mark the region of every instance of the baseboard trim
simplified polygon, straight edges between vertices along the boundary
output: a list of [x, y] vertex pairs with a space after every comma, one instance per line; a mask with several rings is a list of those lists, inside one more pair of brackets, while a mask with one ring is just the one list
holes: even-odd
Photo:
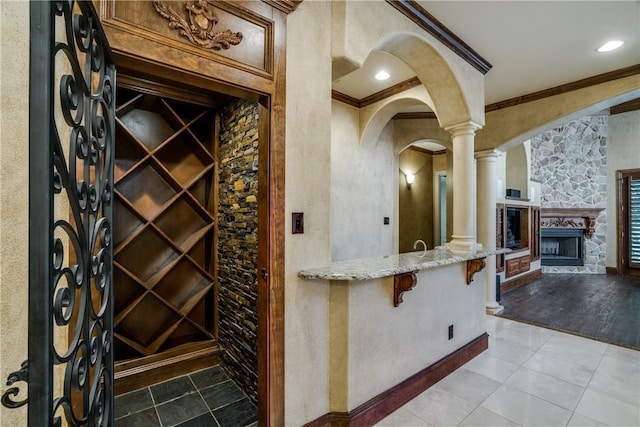
[[[210, 345], [208, 347], [170, 357], [160, 359], [138, 366], [128, 367], [116, 365], [116, 371], [114, 375], [115, 385], [115, 394], [118, 395], [141, 388], [179, 376], [210, 367], [219, 364], [219, 350], [217, 345]], [[125, 365], [124, 362], [119, 365]]]
[[413, 375], [390, 389], [383, 392], [351, 411], [347, 412], [330, 412], [308, 423], [303, 427], [361, 427], [370, 426], [380, 421], [393, 412], [478, 355], [488, 348], [488, 334], [485, 333], [426, 368]]
[[542, 268], [537, 270], [533, 271], [523, 275], [511, 280], [505, 282], [500, 285], [500, 289], [501, 293], [503, 293], [510, 290], [523, 285], [531, 281], [541, 277], [542, 273]]
[[606, 274], [611, 275], [619, 275], [617, 267], [606, 267]]

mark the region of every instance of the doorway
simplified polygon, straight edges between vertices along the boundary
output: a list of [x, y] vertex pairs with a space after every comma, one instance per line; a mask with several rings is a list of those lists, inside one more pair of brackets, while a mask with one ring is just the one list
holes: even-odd
[[121, 423], [136, 424], [141, 417], [172, 425], [202, 417], [214, 417], [221, 426], [235, 407], [241, 408], [245, 418], [235, 420], [246, 426], [256, 421], [258, 398], [257, 308], [259, 160], [259, 102], [196, 89], [177, 84], [170, 86], [121, 74], [118, 80], [116, 119], [115, 181], [114, 316], [114, 335], [116, 388], [115, 418]]
[[633, 169], [631, 170], [621, 170], [617, 171], [617, 179], [618, 183], [617, 194], [617, 224], [618, 234], [617, 238], [618, 262], [617, 268], [619, 274], [630, 275], [640, 275], [640, 169]]

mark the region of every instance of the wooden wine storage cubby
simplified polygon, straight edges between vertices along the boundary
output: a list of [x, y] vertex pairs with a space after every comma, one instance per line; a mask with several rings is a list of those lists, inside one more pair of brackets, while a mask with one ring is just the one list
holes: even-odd
[[116, 117], [115, 190], [115, 246], [114, 251], [115, 309], [114, 328], [116, 363], [146, 358], [156, 363], [163, 353], [175, 356], [176, 349], [201, 348], [203, 343], [216, 344], [216, 274], [215, 259], [217, 168], [215, 134], [215, 113], [210, 107], [191, 104], [171, 99], [154, 92], [120, 87], [118, 91], [118, 105]]

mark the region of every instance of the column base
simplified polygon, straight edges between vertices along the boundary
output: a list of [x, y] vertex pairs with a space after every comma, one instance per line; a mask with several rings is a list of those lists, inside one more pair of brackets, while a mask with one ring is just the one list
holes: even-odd
[[491, 315], [496, 315], [501, 313], [504, 311], [504, 307], [499, 304], [495, 303], [495, 306], [487, 306], [486, 309], [486, 314]]
[[465, 238], [456, 238], [456, 236], [452, 236], [452, 240], [446, 244], [446, 248], [453, 252], [462, 253], [476, 252], [483, 249], [483, 245], [473, 240]]

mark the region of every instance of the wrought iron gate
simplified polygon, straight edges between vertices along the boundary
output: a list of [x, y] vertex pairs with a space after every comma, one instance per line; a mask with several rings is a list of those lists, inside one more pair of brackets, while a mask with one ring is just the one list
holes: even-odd
[[[28, 380], [28, 423], [29, 427], [56, 426], [65, 423], [72, 426], [113, 426], [113, 338], [112, 221], [115, 100], [115, 65], [97, 14], [90, 1], [31, 1], [30, 18], [29, 221], [29, 359], [10, 381]], [[7, 390], [2, 400], [5, 406], [22, 406], [26, 401], [13, 401], [17, 391]]]

